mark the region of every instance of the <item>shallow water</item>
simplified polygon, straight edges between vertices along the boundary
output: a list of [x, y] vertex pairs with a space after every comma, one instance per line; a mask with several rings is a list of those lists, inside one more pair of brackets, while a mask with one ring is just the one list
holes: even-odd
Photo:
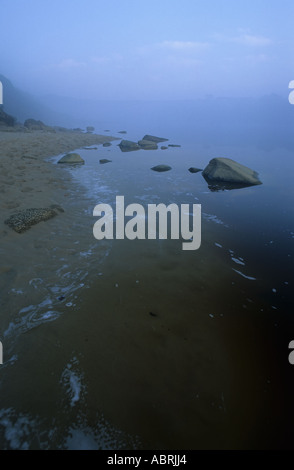
[[[293, 305], [293, 245], [294, 241], [292, 176], [294, 168], [291, 149], [273, 145], [267, 148], [267, 132], [260, 136], [258, 145], [249, 139], [249, 145], [235, 144], [239, 132], [235, 131], [232, 146], [225, 139], [219, 145], [195, 140], [189, 129], [172, 135], [173, 125], [155, 129], [152, 120], [142, 133], [142, 124], [134, 121], [126, 136], [116, 133], [123, 125], [111, 128], [110, 134], [136, 141], [146, 133], [161, 135], [182, 147], [163, 150], [122, 153], [114, 141], [110, 147], [78, 151], [85, 160], [85, 165], [68, 169], [57, 167], [58, 171], [72, 174], [73, 184], [64, 198], [65, 213], [20, 235], [12, 234], [6, 238], [2, 251], [1, 293], [2, 316], [0, 337], [3, 343], [5, 364], [0, 368], [0, 448], [101, 448], [105, 449], [144, 448], [157, 449], [266, 448], [293, 447], [291, 432], [293, 412], [294, 370], [288, 361], [288, 344], [294, 338]], [[182, 240], [96, 240], [93, 235], [93, 210], [96, 204], [107, 203], [114, 206], [117, 195], [124, 195], [127, 203], [202, 204], [202, 242], [199, 251], [182, 251]], [[192, 174], [187, 171], [190, 166], [202, 168], [215, 156], [230, 157], [258, 171], [263, 185], [226, 191], [211, 191], [200, 173]], [[172, 171], [156, 174], [149, 168], [162, 163], [171, 165]], [[99, 162], [103, 157], [113, 161], [102, 166]]]

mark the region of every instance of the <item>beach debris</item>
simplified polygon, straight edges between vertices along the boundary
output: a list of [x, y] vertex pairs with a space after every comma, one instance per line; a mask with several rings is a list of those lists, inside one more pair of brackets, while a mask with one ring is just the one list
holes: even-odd
[[157, 143], [156, 142], [143, 139], [138, 141], [138, 144], [142, 149], [147, 150], [154, 150], [158, 149]]
[[192, 167], [191, 167], [187, 170], [192, 173], [196, 173], [201, 171], [203, 170], [198, 168]]
[[109, 142], [104, 142], [103, 145], [103, 147], [107, 147], [111, 146], [111, 143]]
[[122, 140], [119, 145], [120, 148], [122, 152], [128, 152], [133, 151], [140, 150], [140, 147], [137, 142], [135, 142], [127, 140]]
[[170, 166], [163, 164], [159, 165], [158, 165], [151, 168], [153, 171], [162, 172], [168, 171], [172, 169]]
[[58, 163], [63, 164], [65, 163], [70, 164], [84, 163], [84, 161], [79, 154], [75, 153], [68, 153], [59, 160]]
[[32, 226], [42, 221], [48, 220], [57, 215], [57, 213], [54, 209], [50, 208], [29, 208], [31, 209], [26, 209], [16, 213], [12, 215], [6, 220], [3, 222], [11, 228], [18, 233], [21, 233], [27, 230]]
[[203, 171], [202, 174], [206, 181], [215, 181], [231, 183], [239, 184], [252, 185], [257, 185], [262, 184], [258, 177], [258, 173], [251, 169], [229, 158], [213, 158], [209, 163]]
[[112, 160], [106, 159], [101, 159], [99, 160], [100, 164], [105, 164], [109, 162], [112, 162]]
[[142, 140], [144, 140], [151, 141], [156, 143], [168, 141], [168, 139], [160, 137], [149, 135], [145, 135]]

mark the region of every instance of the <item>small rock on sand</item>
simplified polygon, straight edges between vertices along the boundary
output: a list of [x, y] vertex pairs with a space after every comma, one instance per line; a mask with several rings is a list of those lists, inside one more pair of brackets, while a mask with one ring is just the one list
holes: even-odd
[[84, 163], [84, 161], [79, 154], [75, 153], [69, 153], [62, 157], [58, 162], [58, 163], [63, 164], [69, 164]]
[[18, 233], [21, 233], [27, 230], [32, 226], [42, 221], [45, 221], [57, 215], [56, 211], [50, 208], [30, 208], [19, 212], [12, 215], [6, 220], [3, 222]]
[[104, 164], [110, 162], [112, 162], [112, 160], [106, 159], [101, 159], [99, 160], [100, 164]]

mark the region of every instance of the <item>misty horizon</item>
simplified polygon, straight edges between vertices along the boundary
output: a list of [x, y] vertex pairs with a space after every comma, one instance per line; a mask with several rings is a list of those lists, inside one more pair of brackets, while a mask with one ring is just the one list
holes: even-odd
[[129, 0], [122, 2], [111, 0], [105, 3], [91, 0], [81, 3], [54, 0], [48, 3], [29, 0], [25, 3], [18, 0], [13, 2], [3, 1], [0, 21], [0, 37], [4, 46], [0, 54], [1, 73], [14, 83], [15, 87], [39, 97], [53, 95], [87, 100], [180, 100], [204, 98], [209, 95], [220, 97], [256, 97], [275, 94], [287, 97], [289, 81], [293, 79], [292, 48], [294, 34], [291, 23], [294, 7], [289, 0], [284, 1], [282, 6], [275, 1], [240, 2], [211, 0], [205, 4], [188, 0], [180, 3], [173, 0], [151, 1], [146, 4]]

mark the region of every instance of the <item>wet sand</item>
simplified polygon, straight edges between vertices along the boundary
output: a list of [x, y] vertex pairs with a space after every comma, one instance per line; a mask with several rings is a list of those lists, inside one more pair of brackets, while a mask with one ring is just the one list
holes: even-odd
[[83, 147], [113, 141], [114, 137], [70, 131], [58, 131], [54, 132], [40, 131], [14, 132], [0, 131], [0, 205], [1, 209], [0, 222], [0, 236], [6, 234], [9, 229], [3, 222], [12, 212], [33, 207], [41, 208], [56, 204], [62, 205], [70, 178], [64, 178], [64, 173], [60, 173], [46, 158], [75, 150]]
[[[0, 421], [6, 428], [0, 432], [0, 446], [6, 448], [89, 448], [208, 449], [240, 449], [286, 448], [291, 446], [292, 390], [292, 371], [287, 359], [288, 332], [293, 324], [284, 313], [272, 309], [265, 281], [252, 282], [233, 271], [229, 250], [233, 247], [242, 254], [244, 242], [232, 231], [208, 221], [203, 220], [204, 239], [200, 250], [188, 254], [182, 251], [178, 241], [151, 241], [143, 246], [139, 241], [104, 241], [98, 244], [92, 237], [92, 211], [94, 202], [73, 181], [70, 173], [45, 161], [46, 157], [111, 140], [108, 136], [35, 133], [18, 135], [0, 133], [2, 174], [1, 193], [1, 221], [16, 209], [47, 206], [53, 203], [66, 207], [64, 213], [19, 235], [2, 223], [3, 251], [0, 278], [3, 282], [1, 303], [4, 356], [7, 363], [0, 371], [1, 400]], [[253, 252], [249, 274], [259, 273], [257, 252]], [[99, 167], [101, 194], [105, 192], [105, 174]], [[110, 193], [119, 188], [112, 169]], [[131, 179], [122, 159], [125, 179]]]

